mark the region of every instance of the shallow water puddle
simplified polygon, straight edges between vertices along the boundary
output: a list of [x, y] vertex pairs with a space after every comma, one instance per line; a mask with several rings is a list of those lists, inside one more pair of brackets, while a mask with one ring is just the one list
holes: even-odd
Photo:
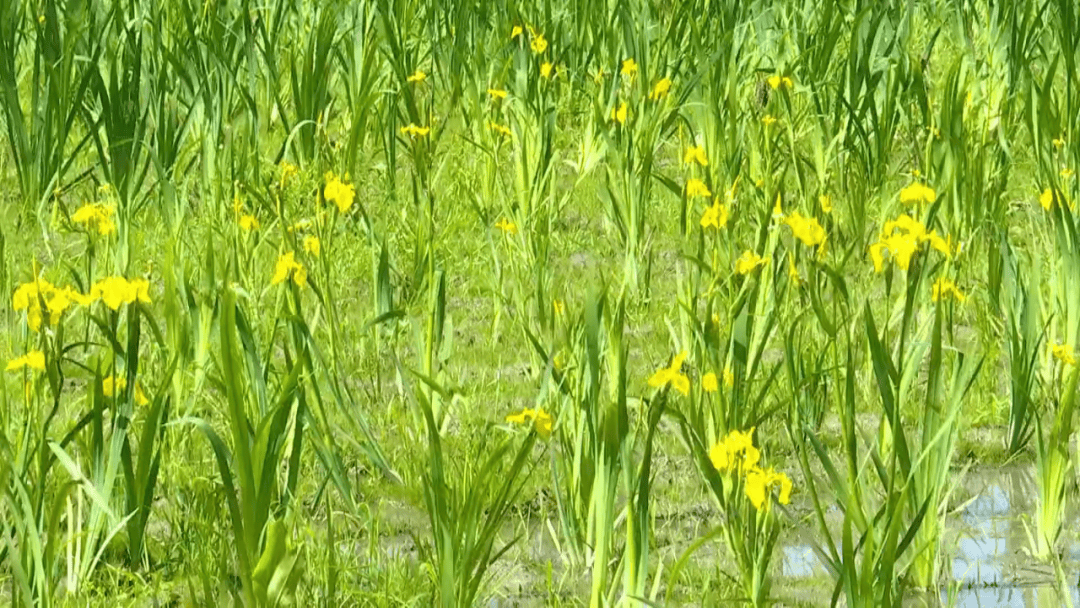
[[[944, 587], [940, 595], [943, 605], [948, 605], [949, 587], [953, 588], [954, 605], [963, 608], [988, 607], [1043, 608], [1067, 605], [1057, 591], [1052, 567], [1032, 560], [1028, 554], [1029, 540], [1025, 523], [1034, 511], [1037, 494], [1030, 467], [1011, 467], [1004, 469], [968, 471], [962, 486], [962, 493], [971, 498], [946, 520], [945, 551], [948, 556], [944, 565], [953, 583]], [[778, 547], [777, 559], [780, 577], [792, 582], [810, 579], [828, 580], [827, 572], [811, 545], [804, 543], [793, 543]], [[1080, 545], [1072, 528], [1067, 527], [1063, 535], [1068, 539], [1063, 564], [1068, 582], [1076, 581], [1080, 566]], [[1070, 585], [1071, 605], [1080, 608], [1080, 588]]]
[[[965, 589], [960, 590], [955, 597], [955, 608], [1058, 608], [1064, 605], [1060, 594], [1054, 588], [1047, 586], [1028, 587], [1012, 586], [994, 588], [988, 587]], [[1075, 587], [1071, 587], [1071, 600], [1073, 606], [1080, 606], [1080, 591]], [[942, 597], [942, 605], [948, 605], [947, 594], [943, 592]]]

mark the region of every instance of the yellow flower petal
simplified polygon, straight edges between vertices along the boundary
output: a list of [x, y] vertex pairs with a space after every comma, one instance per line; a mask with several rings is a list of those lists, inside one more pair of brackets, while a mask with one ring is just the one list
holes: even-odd
[[537, 34], [532, 39], [530, 43], [530, 47], [535, 54], [542, 54], [548, 49], [548, 43], [542, 34]]
[[686, 164], [696, 163], [703, 167], [708, 166], [708, 162], [704, 148], [701, 146], [691, 146], [684, 152], [683, 163]]
[[45, 357], [43, 352], [39, 350], [33, 350], [22, 356], [12, 360], [9, 360], [6, 367], [6, 371], [16, 371], [27, 368], [43, 371], [45, 368]]
[[914, 205], [931, 204], [936, 201], [936, 192], [931, 188], [923, 184], [916, 182], [900, 190], [900, 202], [906, 205]]
[[745, 494], [757, 510], [762, 510], [766, 504], [766, 483], [767, 479], [764, 472], [756, 469], [747, 473], [744, 488]]
[[748, 274], [760, 267], [768, 263], [768, 258], [764, 258], [751, 251], [747, 250], [736, 261], [735, 270], [737, 274], [744, 275]]
[[711, 197], [712, 194], [704, 182], [696, 178], [692, 178], [687, 181], [686, 188], [686, 194], [688, 198], [693, 198], [702, 197], [706, 198]]
[[718, 380], [716, 374], [712, 372], [708, 372], [703, 376], [701, 381], [703, 390], [708, 393], [712, 393], [718, 391]]
[[655, 101], [661, 99], [669, 93], [672, 83], [670, 79], [666, 77], [664, 77], [657, 82], [650, 93], [649, 99]]

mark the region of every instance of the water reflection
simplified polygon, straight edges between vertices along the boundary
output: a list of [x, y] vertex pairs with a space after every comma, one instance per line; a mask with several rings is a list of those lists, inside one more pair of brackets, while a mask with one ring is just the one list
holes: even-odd
[[819, 559], [813, 550], [809, 545], [789, 545], [781, 548], [781, 570], [783, 576], [798, 578], [805, 578], [824, 573], [824, 569], [820, 565]]
[[[944, 551], [947, 556], [946, 573], [952, 576], [953, 584], [943, 589], [940, 598], [944, 604], [965, 608], [987, 607], [1044, 608], [1069, 605], [1080, 608], [1080, 588], [1070, 587], [1068, 599], [1057, 592], [1052, 569], [1030, 559], [1028, 531], [1023, 522], [1034, 512], [1037, 491], [1030, 467], [1007, 467], [967, 472], [960, 494], [972, 497], [958, 512], [945, 521]], [[779, 562], [782, 576], [792, 579], [828, 578], [827, 572], [809, 544], [793, 544], [780, 547]], [[1080, 543], [1074, 540], [1065, 547], [1064, 556], [1066, 576], [1074, 577], [1080, 557]], [[936, 595], [931, 595], [932, 603], [936, 603]], [[1067, 530], [1065, 536], [1073, 537]]]
[[957, 553], [952, 562], [952, 572], [955, 580], [968, 584], [999, 584], [1003, 582], [1002, 562], [1001, 558], [1006, 551], [1007, 543], [1005, 538], [961, 538], [958, 544]]
[[[1057, 608], [1067, 605], [1056, 589], [1048, 586], [1028, 587], [1010, 586], [996, 588], [988, 587], [964, 589], [958, 591], [954, 597], [954, 601], [951, 605], [957, 608], [997, 608], [1001, 607], [1016, 608]], [[1071, 587], [1071, 606], [1080, 606], [1080, 591], [1075, 587]], [[947, 594], [943, 592], [942, 597], [942, 605], [950, 605]]]

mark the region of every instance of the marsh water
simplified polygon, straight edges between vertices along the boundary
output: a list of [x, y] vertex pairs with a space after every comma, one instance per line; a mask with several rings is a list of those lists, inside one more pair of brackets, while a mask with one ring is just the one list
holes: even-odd
[[[1075, 516], [1069, 517], [1062, 535], [1064, 551], [1062, 562], [1069, 597], [1064, 597], [1052, 566], [1033, 559], [1029, 554], [1031, 517], [1036, 507], [1037, 493], [1032, 467], [1005, 467], [968, 471], [956, 494], [968, 497], [948, 519], [945, 553], [951, 556], [944, 567], [954, 583], [941, 590], [940, 603], [961, 608], [1007, 607], [1012, 608], [1045, 608], [1071, 605], [1080, 608], [1080, 589], [1077, 584], [1080, 573], [1080, 541], [1077, 534]], [[799, 581], [826, 580], [827, 574], [813, 549], [808, 544], [792, 543], [780, 547], [776, 558], [783, 586], [799, 588]], [[914, 597], [912, 606], [937, 603]]]
[[[943, 576], [950, 581], [936, 594], [910, 597], [906, 604], [913, 608], [952, 606], [960, 608], [1057, 608], [1063, 606], [1080, 607], [1080, 529], [1076, 512], [1068, 515], [1060, 544], [1066, 589], [1063, 593], [1053, 566], [1030, 557], [1029, 527], [1037, 504], [1037, 490], [1031, 465], [968, 469], [953, 494], [953, 510], [946, 519], [943, 552], [946, 557]], [[774, 594], [781, 606], [828, 606], [833, 582], [809, 543], [799, 541], [799, 530], [787, 530], [783, 534], [773, 558]], [[544, 584], [526, 569], [506, 562], [497, 567], [499, 585], [508, 591], [484, 604], [488, 608], [548, 606], [539, 590]], [[549, 530], [543, 525], [535, 529], [527, 546], [533, 563], [558, 562], [558, 551], [552, 546]], [[696, 551], [693, 560], [707, 564], [726, 559], [720, 543], [710, 543]], [[401, 538], [399, 543], [384, 543], [382, 550], [417, 557], [409, 539]], [[665, 535], [694, 539], [702, 528], [675, 526]], [[673, 545], [663, 558], [668, 565], [689, 545], [689, 541]], [[802, 538], [816, 537], [815, 530], [806, 527]]]

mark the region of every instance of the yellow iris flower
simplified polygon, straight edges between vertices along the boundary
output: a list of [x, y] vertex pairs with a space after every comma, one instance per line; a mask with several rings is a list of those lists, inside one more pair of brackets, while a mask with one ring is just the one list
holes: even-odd
[[721, 440], [710, 448], [709, 456], [714, 468], [721, 472], [733, 471], [741, 474], [755, 467], [760, 460], [760, 452], [753, 444], [752, 437], [755, 427], [745, 432], [736, 430], [732, 431]]
[[45, 357], [43, 352], [39, 350], [33, 350], [22, 356], [12, 360], [9, 360], [6, 367], [6, 371], [16, 371], [27, 368], [43, 371], [45, 368]]
[[772, 502], [768, 500], [774, 489], [779, 489], [779, 500], [781, 504], [789, 504], [793, 484], [787, 474], [775, 472], [771, 467], [765, 470], [755, 467], [747, 472], [744, 490], [746, 495], [757, 510], [767, 509]]
[[624, 102], [617, 107], [617, 109], [613, 107], [611, 116], [612, 120], [621, 125], [627, 121], [628, 115], [628, 105]]
[[115, 214], [115, 210], [112, 206], [99, 203], [82, 205], [71, 217], [73, 222], [84, 225], [88, 231], [95, 231], [100, 235], [108, 235], [115, 234], [117, 229], [116, 225], [112, 218]]
[[541, 408], [534, 409], [526, 408], [517, 414], [511, 414], [506, 417], [506, 422], [517, 424], [527, 424], [532, 422], [535, 429], [539, 436], [543, 439], [548, 439], [552, 432], [554, 420], [552, 416]]
[[900, 202], [906, 205], [916, 205], [931, 204], [935, 202], [937, 197], [935, 191], [931, 188], [921, 183], [916, 182], [905, 187], [900, 192]]
[[661, 388], [670, 385], [683, 395], [688, 395], [690, 386], [688, 377], [681, 370], [682, 365], [688, 354], [686, 351], [682, 351], [672, 359], [668, 366], [657, 371], [649, 378], [648, 385], [655, 388]]
[[353, 185], [345, 183], [332, 172], [327, 172], [324, 177], [326, 184], [324, 191], [324, 197], [326, 201], [334, 203], [338, 209], [340, 213], [344, 214], [350, 209], [354, 202], [355, 196], [355, 189]]
[[518, 234], [518, 229], [515, 223], [505, 218], [501, 218], [494, 226], [499, 229], [508, 235]]
[[687, 181], [686, 188], [686, 194], [688, 198], [706, 197], [711, 197], [712, 194], [704, 182], [696, 178], [692, 178]]
[[670, 91], [672, 85], [672, 81], [669, 78], [665, 77], [659, 80], [654, 86], [649, 96], [649, 99], [654, 101], [659, 100], [666, 96]]
[[1066, 365], [1076, 365], [1076, 361], [1073, 353], [1073, 349], [1067, 344], [1053, 344], [1051, 347], [1052, 356]]
[[427, 136], [430, 131], [430, 127], [420, 127], [412, 123], [408, 125], [400, 128], [400, 132], [404, 135], [408, 135], [414, 138]]
[[747, 249], [736, 261], [735, 270], [737, 274], [746, 275], [752, 272], [758, 268], [767, 265], [770, 259], [764, 258]]
[[870, 246], [870, 253], [876, 272], [881, 272], [884, 268], [884, 253], [889, 253], [890, 257], [900, 269], [905, 271], [909, 268], [911, 259], [924, 243], [928, 243], [930, 247], [950, 257], [953, 249], [949, 240], [942, 238], [934, 231], [927, 231], [924, 225], [906, 214], [902, 214], [897, 219], [886, 222], [880, 240]]
[[294, 252], [291, 251], [284, 254], [280, 255], [276, 263], [275, 271], [271, 279], [271, 284], [276, 285], [286, 281], [291, 278], [297, 286], [302, 287], [306, 286], [307, 282], [307, 272], [304, 266], [296, 261]]
[[943, 277], [936, 280], [932, 287], [932, 301], [937, 302], [950, 296], [960, 303], [966, 302], [966, 296], [959, 289], [952, 280]]
[[704, 228], [713, 227], [718, 230], [722, 229], [726, 226], [728, 219], [728, 207], [720, 202], [718, 197], [711, 206], [706, 208], [700, 221], [700, 225]]
[[704, 391], [710, 393], [716, 392], [719, 389], [717, 375], [711, 371], [702, 376], [701, 384]]
[[705, 149], [701, 146], [692, 146], [687, 148], [684, 154], [683, 163], [686, 164], [696, 163], [703, 167], [708, 167], [708, 162], [705, 151]]

